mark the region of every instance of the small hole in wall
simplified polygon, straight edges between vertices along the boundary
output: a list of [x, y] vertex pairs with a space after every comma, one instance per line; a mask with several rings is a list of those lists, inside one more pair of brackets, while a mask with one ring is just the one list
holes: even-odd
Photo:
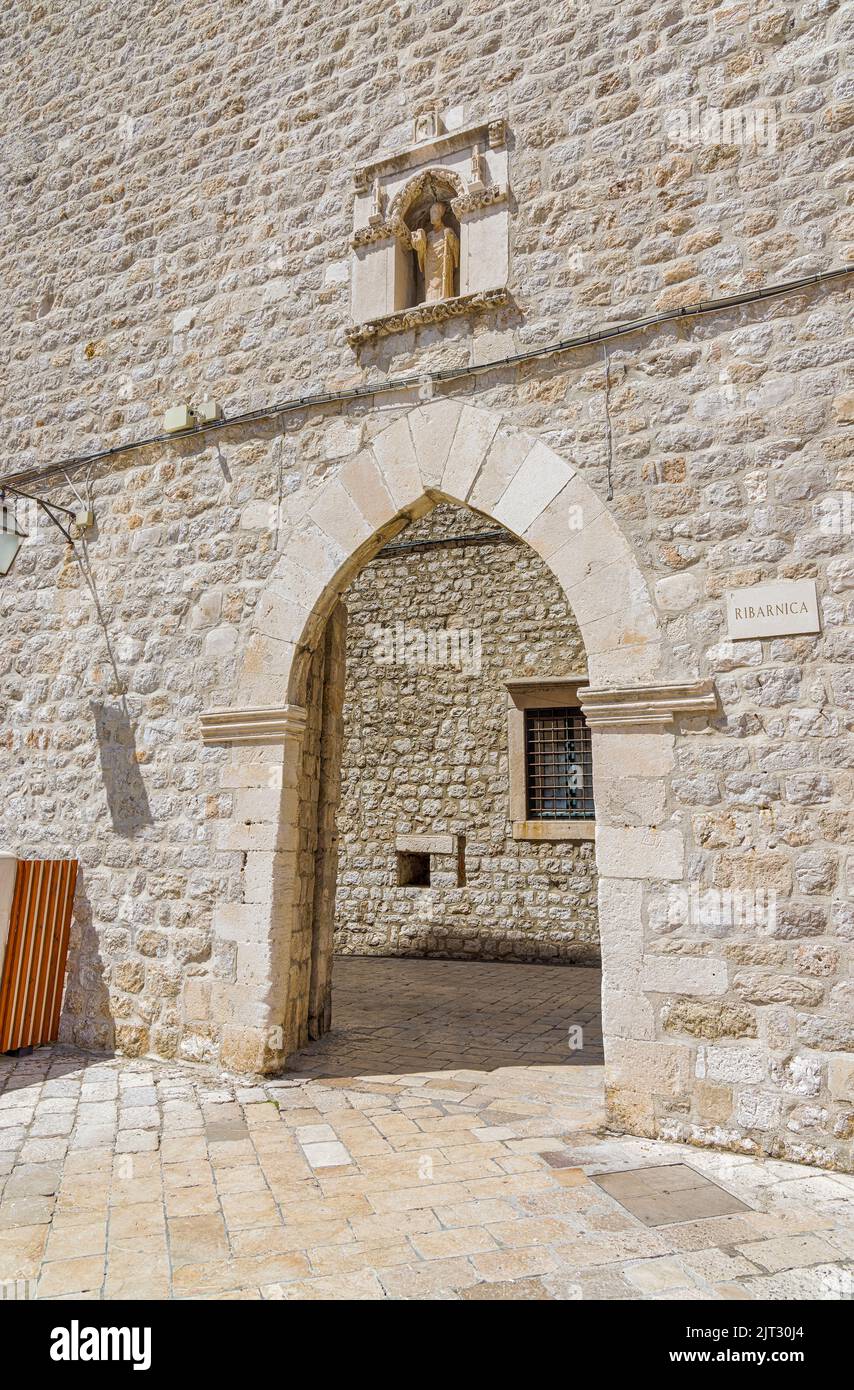
[[398, 851], [397, 856], [397, 878], [398, 886], [423, 887], [430, 887], [430, 855], [426, 853]]

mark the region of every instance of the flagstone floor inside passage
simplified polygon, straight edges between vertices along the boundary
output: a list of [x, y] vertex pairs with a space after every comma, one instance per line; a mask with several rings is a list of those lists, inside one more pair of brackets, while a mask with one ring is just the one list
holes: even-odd
[[7, 1297], [329, 1299], [852, 1299], [854, 1295], [854, 1177], [679, 1145], [608, 1135], [603, 1128], [597, 972], [584, 968], [345, 957], [335, 962], [334, 1031], [293, 1059], [285, 1077], [254, 1085], [202, 1068], [141, 1059], [97, 1058], [61, 1047], [39, 1049], [29, 1058], [0, 1057], [0, 1295]]

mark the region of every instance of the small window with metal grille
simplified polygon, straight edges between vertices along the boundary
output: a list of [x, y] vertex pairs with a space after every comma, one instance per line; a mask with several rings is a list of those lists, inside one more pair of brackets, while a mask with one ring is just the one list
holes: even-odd
[[592, 746], [590, 730], [580, 709], [571, 707], [525, 708], [524, 715], [526, 793], [527, 817], [531, 820], [595, 820], [592, 778]]

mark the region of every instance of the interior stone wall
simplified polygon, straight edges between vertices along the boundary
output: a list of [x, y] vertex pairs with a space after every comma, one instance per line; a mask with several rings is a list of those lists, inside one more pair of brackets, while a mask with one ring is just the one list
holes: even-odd
[[[450, 546], [387, 556], [383, 550], [347, 589], [348, 631], [339, 869], [335, 945], [340, 953], [444, 956], [458, 958], [595, 963], [599, 962], [594, 843], [514, 841], [510, 822], [506, 680], [585, 671], [583, 639], [558, 583], [537, 555], [507, 533], [503, 544]], [[459, 887], [455, 856], [432, 855], [430, 888], [398, 887], [395, 839], [401, 834], [448, 834], [465, 837], [465, 885]], [[488, 517], [445, 504], [412, 524], [389, 545], [501, 531]], [[457, 646], [429, 650], [426, 635], [459, 628]]]

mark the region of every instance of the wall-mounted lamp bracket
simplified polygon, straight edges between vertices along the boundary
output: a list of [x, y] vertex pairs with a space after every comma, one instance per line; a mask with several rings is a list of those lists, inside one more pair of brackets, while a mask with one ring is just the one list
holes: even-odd
[[73, 545], [73, 538], [66, 526], [60, 521], [58, 512], [70, 518], [72, 522], [76, 524], [78, 514], [59, 504], [29, 494], [7, 484], [0, 483], [0, 501], [8, 491], [14, 496], [22, 498], [35, 503], [46, 514], [56, 527], [60, 530], [68, 544]]

